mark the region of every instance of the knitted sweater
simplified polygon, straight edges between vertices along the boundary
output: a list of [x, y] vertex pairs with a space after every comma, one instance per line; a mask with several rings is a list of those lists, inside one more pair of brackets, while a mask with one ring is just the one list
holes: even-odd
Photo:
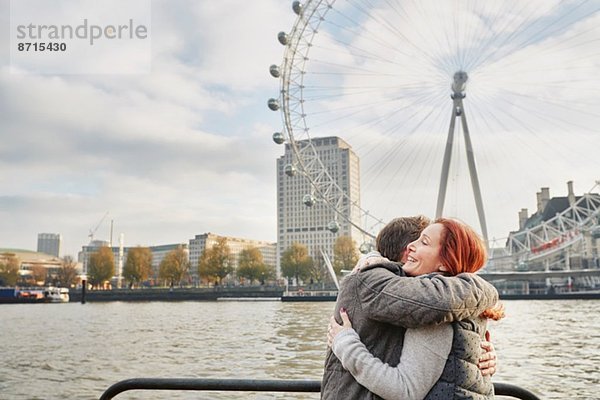
[[407, 330], [404, 339], [403, 349], [399, 363], [395, 366], [391, 366], [372, 355], [362, 342], [354, 329], [343, 330], [334, 339], [332, 349], [343, 365], [354, 377], [356, 381], [380, 397], [387, 400], [422, 400], [439, 379], [451, 349], [453, 334], [451, 324], [442, 324]]

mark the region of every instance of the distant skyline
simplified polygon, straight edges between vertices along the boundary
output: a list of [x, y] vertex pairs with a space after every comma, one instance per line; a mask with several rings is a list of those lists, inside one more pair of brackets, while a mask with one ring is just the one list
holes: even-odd
[[[276, 161], [285, 151], [270, 140], [273, 132], [282, 130], [281, 114], [267, 109], [267, 98], [279, 96], [279, 81], [269, 75], [269, 65], [282, 63], [284, 48], [277, 40], [277, 32], [291, 30], [296, 17], [288, 0], [225, 1], [152, 0], [152, 57], [150, 74], [86, 75], [19, 74], [10, 72], [9, 0], [0, 0], [0, 243], [0, 248], [36, 249], [37, 233], [56, 232], [63, 236], [61, 255], [74, 255], [89, 242], [88, 232], [98, 226], [94, 238], [108, 241], [113, 220], [113, 243], [123, 232], [126, 246], [146, 246], [185, 242], [205, 232], [271, 242], [277, 239], [276, 190]], [[491, 237], [503, 237], [518, 227], [517, 212], [523, 207], [535, 212], [535, 193], [545, 186], [550, 188], [550, 196], [566, 196], [566, 182], [573, 179], [576, 196], [588, 191], [600, 177], [600, 134], [588, 129], [599, 121], [600, 57], [589, 48], [600, 35], [600, 15], [594, 16], [564, 33], [590, 44], [572, 47], [570, 39], [555, 38], [561, 58], [532, 57], [528, 50], [517, 53], [494, 66], [494, 85], [484, 87], [476, 75], [468, 88], [467, 106]], [[376, 169], [391, 146], [373, 131], [353, 132], [358, 120], [342, 120], [326, 131], [312, 130], [316, 136], [339, 136], [350, 144], [361, 159], [362, 206], [384, 219], [403, 214], [422, 213], [433, 217], [434, 207], [417, 197], [422, 192], [435, 201], [440, 170], [431, 157], [440, 158], [450, 117], [449, 77], [437, 77], [446, 103], [440, 103], [440, 118], [430, 127], [441, 132], [443, 138], [434, 142], [425, 134], [416, 143], [403, 142], [396, 165], [404, 171]], [[524, 2], [508, 2], [505, 13], [516, 27], [526, 15], [552, 13], [553, 6], [576, 7], [581, 1], [534, 1], [524, 15], [508, 15]], [[436, 2], [419, 2], [405, 28], [422, 26], [434, 33], [441, 23], [425, 18], [425, 9]], [[534, 100], [519, 109], [513, 99], [525, 97], [548, 99], [544, 117], [514, 122], [511, 118], [542, 111]], [[552, 83], [536, 86], [536, 79], [550, 63], [564, 64]], [[494, 95], [504, 95], [516, 80], [523, 89], [529, 81], [536, 90], [532, 94], [518, 90], [505, 97], [506, 103], [492, 101]], [[502, 75], [518, 62], [532, 69], [519, 75]], [[440, 49], [427, 41], [421, 49], [439, 55]], [[578, 112], [578, 121], [558, 122], [568, 113]], [[459, 201], [446, 210], [462, 218]], [[402, 191], [382, 195], [379, 188], [401, 187]], [[324, 36], [318, 38], [321, 45], [340, 45]], [[492, 129], [486, 124], [502, 118], [501, 129]], [[545, 127], [543, 132], [527, 131], [535, 124]], [[421, 112], [437, 106], [438, 101], [425, 104]], [[417, 62], [407, 72], [425, 70]], [[387, 178], [401, 176], [398, 186]], [[578, 133], [577, 123], [585, 125], [584, 134]], [[476, 227], [476, 219], [463, 218]], [[538, 37], [541, 47], [548, 37]]]

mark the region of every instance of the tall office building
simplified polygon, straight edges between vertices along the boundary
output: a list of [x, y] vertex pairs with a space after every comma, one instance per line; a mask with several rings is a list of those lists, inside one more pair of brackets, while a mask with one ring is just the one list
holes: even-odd
[[[313, 258], [322, 258], [321, 249], [333, 260], [333, 247], [336, 240], [339, 236], [351, 236], [359, 246], [362, 242], [362, 237], [358, 229], [352, 226], [347, 218], [360, 226], [360, 216], [357, 209], [349, 206], [349, 204], [360, 204], [360, 180], [359, 159], [348, 143], [338, 137], [312, 138], [312, 143], [319, 157], [332, 179], [347, 195], [339, 208], [346, 218], [338, 216], [334, 210], [322, 202], [317, 200], [312, 207], [308, 207], [303, 203], [303, 199], [306, 194], [311, 194], [311, 185], [307, 178], [299, 173], [289, 177], [285, 172], [285, 165], [295, 164], [293, 154], [289, 144], [285, 144], [285, 153], [277, 161], [277, 189], [278, 229], [278, 260], [277, 269], [280, 274], [280, 258], [284, 251], [290, 247], [292, 243], [298, 242], [307, 246], [310, 254]], [[339, 231], [333, 233], [327, 227], [334, 220], [339, 224]], [[302, 141], [297, 144], [304, 147], [308, 142]]]
[[37, 241], [37, 252], [53, 255], [59, 257], [62, 238], [61, 234], [49, 233], [39, 233]]

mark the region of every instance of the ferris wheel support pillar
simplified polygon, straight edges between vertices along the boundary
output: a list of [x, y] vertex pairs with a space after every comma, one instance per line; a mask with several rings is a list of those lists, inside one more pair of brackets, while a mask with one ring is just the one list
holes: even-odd
[[445, 150], [439, 189], [436, 212], [436, 218], [442, 217], [444, 205], [447, 187], [450, 163], [454, 137], [456, 114], [456, 98], [454, 102], [448, 135]]
[[436, 218], [441, 217], [443, 213], [452, 151], [456, 119], [460, 117], [464, 136], [468, 165], [475, 202], [483, 238], [488, 246], [488, 239], [487, 226], [475, 162], [473, 149], [463, 104], [463, 100], [465, 96], [464, 92], [468, 77], [466, 73], [462, 71], [458, 71], [454, 76], [454, 82], [452, 86], [453, 92], [451, 97], [453, 100], [453, 107], [449, 131], [445, 150], [436, 211]]
[[465, 141], [466, 146], [467, 158], [476, 205], [478, 215], [482, 232], [482, 235], [486, 243], [488, 242], [487, 223], [486, 222], [481, 193], [475, 162], [474, 155], [465, 113], [463, 108], [462, 99], [460, 99], [460, 106], [462, 111], [461, 115], [461, 119]]

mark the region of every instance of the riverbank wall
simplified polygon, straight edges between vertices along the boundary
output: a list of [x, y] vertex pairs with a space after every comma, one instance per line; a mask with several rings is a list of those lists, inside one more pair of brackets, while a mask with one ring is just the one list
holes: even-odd
[[[216, 301], [220, 299], [256, 299], [273, 298], [278, 300], [284, 293], [285, 288], [276, 286], [258, 286], [254, 287], [222, 287], [200, 288], [147, 288], [125, 289], [99, 290], [88, 290], [85, 294], [85, 302], [129, 301]], [[70, 293], [70, 302], [82, 302], [82, 295], [81, 291], [72, 289]]]

